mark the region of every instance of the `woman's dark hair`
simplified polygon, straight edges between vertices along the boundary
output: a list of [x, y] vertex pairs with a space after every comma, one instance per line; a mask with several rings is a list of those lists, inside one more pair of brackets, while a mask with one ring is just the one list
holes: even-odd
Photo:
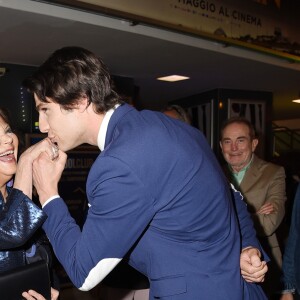
[[17, 136], [18, 140], [18, 155], [19, 157], [26, 148], [24, 134], [18, 129], [14, 126], [12, 121], [10, 111], [4, 107], [0, 107], [0, 118], [2, 118], [3, 119], [5, 123], [7, 123], [15, 135]]
[[9, 111], [5, 108], [4, 107], [0, 107], [0, 116], [5, 122], [6, 123], [11, 127], [12, 127], [11, 119]]
[[88, 100], [88, 105], [94, 103], [94, 108], [97, 113], [102, 113], [112, 108], [117, 104], [121, 102], [119, 95], [112, 89], [112, 80], [107, 68], [99, 57], [90, 51], [80, 47], [64, 47], [54, 52], [38, 69], [32, 76], [23, 81], [23, 85], [30, 92], [36, 94], [40, 101], [45, 102], [49, 102], [47, 98], [60, 105], [65, 109], [72, 109], [79, 99], [86, 96]]

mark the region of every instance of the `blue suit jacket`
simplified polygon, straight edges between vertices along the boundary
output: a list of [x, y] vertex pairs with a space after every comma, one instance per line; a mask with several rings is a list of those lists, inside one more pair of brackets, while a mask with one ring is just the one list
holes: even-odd
[[92, 166], [87, 181], [87, 194], [90, 207], [82, 232], [70, 215], [62, 199], [55, 199], [43, 208], [49, 217], [43, 226], [58, 257], [74, 284], [82, 290], [89, 290], [102, 280], [125, 255], [129, 255], [129, 263], [150, 279], [150, 299], [211, 299], [218, 300], [265, 299], [260, 287], [254, 284], [246, 284], [240, 274], [240, 255], [241, 247], [251, 245], [259, 247], [249, 216], [238, 194], [235, 205], [243, 207], [239, 218], [244, 238], [241, 245], [239, 225], [234, 210], [230, 189], [219, 165], [204, 136], [196, 129], [184, 123], [170, 118], [158, 112], [146, 111], [139, 112], [130, 106], [125, 104], [116, 109], [110, 120], [106, 137], [105, 148]]

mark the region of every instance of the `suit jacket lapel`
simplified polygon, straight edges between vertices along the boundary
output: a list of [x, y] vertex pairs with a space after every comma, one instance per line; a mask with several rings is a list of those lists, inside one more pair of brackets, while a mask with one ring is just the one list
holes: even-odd
[[245, 193], [246, 193], [251, 189], [252, 185], [256, 182], [257, 178], [257, 176], [259, 176], [260, 160], [254, 154], [253, 160], [249, 168], [246, 172], [242, 181], [240, 185], [241, 190]]

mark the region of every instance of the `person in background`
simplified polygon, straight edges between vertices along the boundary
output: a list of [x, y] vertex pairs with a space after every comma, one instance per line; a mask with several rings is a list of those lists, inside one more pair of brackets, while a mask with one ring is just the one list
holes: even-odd
[[162, 111], [163, 113], [168, 116], [173, 118], [178, 119], [188, 124], [191, 124], [191, 120], [189, 115], [187, 111], [182, 107], [178, 105], [169, 105], [162, 109]]
[[[16, 172], [17, 166], [18, 144], [18, 138], [14, 133], [10, 124], [9, 115], [6, 109], [0, 107], [0, 273], [13, 269], [26, 264], [26, 252], [32, 249], [34, 239], [37, 234], [36, 232], [46, 218], [46, 216], [41, 209], [28, 199], [19, 196], [21, 192], [8, 184], [12, 179]], [[32, 290], [23, 293], [22, 295], [26, 300], [39, 299], [44, 299], [41, 295]], [[52, 288], [52, 300], [58, 299], [58, 291]], [[27, 190], [28, 186], [22, 184], [18, 187], [23, 190]]]
[[[241, 242], [239, 225], [231, 197], [232, 193], [241, 200], [240, 194], [229, 187], [216, 158], [205, 138], [200, 131], [184, 123], [172, 119], [159, 112], [145, 110], [139, 111], [122, 101], [112, 88], [108, 69], [94, 53], [79, 47], [65, 47], [54, 52], [38, 69], [32, 76], [24, 81], [24, 86], [34, 95], [36, 107], [39, 113], [40, 131], [49, 134], [46, 139], [32, 146], [21, 155], [17, 169], [33, 171], [34, 184], [39, 195], [39, 200], [48, 217], [43, 226], [56, 254], [75, 286], [82, 290], [89, 290], [102, 281], [123, 258], [128, 258], [130, 265], [147, 276], [150, 282], [150, 300], [168, 298], [176, 300], [205, 299], [223, 300], [266, 299], [259, 285], [249, 284], [243, 279], [240, 269], [240, 252], [257, 251], [260, 247], [247, 212], [241, 220], [243, 238]], [[89, 172], [86, 189], [90, 207], [82, 231], [71, 216], [65, 203], [58, 193], [58, 183], [68, 157], [65, 152], [84, 143], [98, 145], [101, 152]], [[58, 157], [53, 161], [41, 150], [50, 143], [58, 147]], [[37, 154], [33, 164], [28, 163], [27, 156], [33, 157], [33, 153]]]
[[270, 258], [269, 267], [269, 271], [263, 284], [264, 289], [269, 298], [274, 297], [280, 288], [280, 279], [282, 263], [282, 256], [276, 232], [283, 219], [285, 212], [286, 191], [285, 190], [285, 171], [283, 167], [265, 161], [257, 157], [254, 153], [258, 143], [254, 128], [250, 122], [246, 119], [241, 117], [234, 117], [225, 121], [221, 129], [220, 144], [224, 158], [227, 163], [227, 167], [225, 167], [225, 172], [228, 178], [243, 195], [254, 222], [255, 228], [260, 242]]
[[300, 262], [299, 258], [300, 248], [300, 183], [298, 177], [298, 187], [295, 196], [293, 206], [292, 215], [289, 233], [287, 244], [286, 243], [283, 259], [283, 265], [282, 269], [283, 273], [282, 279], [284, 287], [283, 295], [281, 296], [280, 300], [294, 300], [292, 299], [300, 300]]

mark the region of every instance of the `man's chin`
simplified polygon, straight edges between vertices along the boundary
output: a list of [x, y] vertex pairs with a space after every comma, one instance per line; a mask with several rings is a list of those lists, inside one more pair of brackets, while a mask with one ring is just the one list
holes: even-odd
[[236, 172], [238, 172], [244, 168], [247, 164], [244, 162], [232, 162], [234, 163], [230, 163], [232, 169], [236, 170]]
[[244, 164], [241, 162], [236, 161], [232, 160], [228, 163], [233, 167], [240, 167]]

